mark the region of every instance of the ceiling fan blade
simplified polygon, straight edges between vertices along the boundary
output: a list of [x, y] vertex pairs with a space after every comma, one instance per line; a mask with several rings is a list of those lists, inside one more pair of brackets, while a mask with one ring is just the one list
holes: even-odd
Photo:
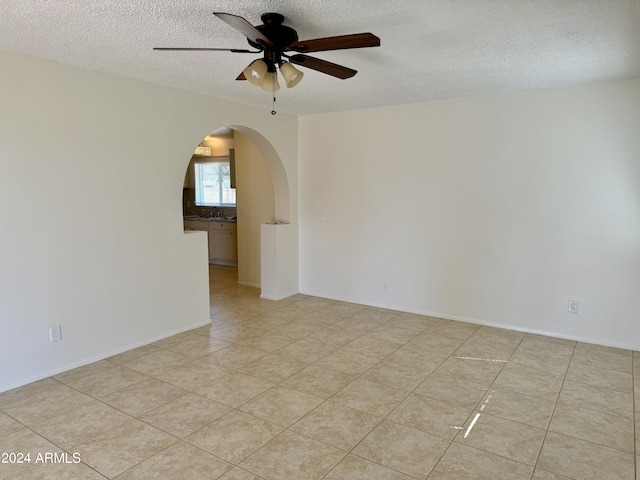
[[240, 72], [242, 73], [235, 79], [238, 80], [247, 80], [246, 75], [245, 77], [244, 72]]
[[231, 14], [218, 12], [213, 12], [213, 14], [243, 34], [251, 41], [258, 44], [269, 46], [273, 45], [269, 39], [245, 19], [239, 16]]
[[227, 51], [235, 53], [262, 53], [259, 51], [254, 51], [243, 49], [214, 48], [200, 48], [178, 47], [179, 48], [171, 47], [154, 47], [153, 50], [166, 51]]
[[294, 64], [300, 65], [341, 79], [346, 79], [354, 76], [357, 72], [357, 71], [334, 63], [300, 54], [289, 56], [289, 61]]
[[369, 47], [373, 47], [380, 46], [380, 39], [376, 36], [370, 33], [354, 34], [330, 37], [294, 42], [287, 48], [299, 52], [313, 52], [333, 50]]

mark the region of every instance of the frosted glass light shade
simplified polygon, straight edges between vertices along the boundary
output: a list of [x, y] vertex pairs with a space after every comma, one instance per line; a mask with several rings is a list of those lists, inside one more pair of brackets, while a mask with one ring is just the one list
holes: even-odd
[[283, 62], [280, 67], [280, 71], [283, 76], [285, 80], [285, 83], [288, 88], [291, 88], [295, 86], [303, 79], [304, 73], [295, 68], [291, 63], [287, 62]]
[[257, 86], [261, 85], [263, 81], [268, 68], [266, 63], [261, 59], [257, 59], [244, 69], [243, 73], [247, 80], [252, 84]]
[[278, 81], [276, 72], [265, 72], [264, 79], [260, 85], [262, 89], [268, 92], [274, 92], [279, 90], [280, 88]]

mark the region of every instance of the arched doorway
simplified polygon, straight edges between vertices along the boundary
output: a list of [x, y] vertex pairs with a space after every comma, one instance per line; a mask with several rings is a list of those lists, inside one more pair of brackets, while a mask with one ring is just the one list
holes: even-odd
[[[217, 222], [230, 223], [229, 228], [235, 236], [237, 257], [237, 285], [262, 289], [263, 294], [266, 280], [268, 293], [264, 298], [277, 299], [297, 293], [297, 269], [290, 267], [296, 263], [282, 257], [297, 252], [297, 235], [292, 235], [290, 189], [285, 169], [274, 147], [265, 137], [253, 129], [240, 125], [231, 125], [213, 131], [202, 140], [198, 148], [200, 155], [193, 157], [187, 172], [183, 197], [183, 211], [185, 218], [202, 215], [211, 222], [201, 222], [209, 232], [210, 263], [231, 265], [214, 254], [214, 238], [219, 238], [218, 230], [226, 225]], [[194, 160], [205, 162], [227, 161], [231, 156], [231, 169], [235, 175], [234, 194], [235, 205], [202, 205], [201, 196], [199, 203], [196, 188], [200, 185], [193, 171]], [[273, 238], [273, 234], [294, 248], [284, 255], [274, 245]], [[277, 231], [264, 233], [264, 227], [278, 225]]]

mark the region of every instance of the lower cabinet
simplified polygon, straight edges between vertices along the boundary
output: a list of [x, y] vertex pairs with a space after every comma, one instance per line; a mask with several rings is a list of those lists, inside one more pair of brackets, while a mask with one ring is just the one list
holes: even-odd
[[209, 222], [209, 253], [210, 263], [228, 265], [237, 265], [236, 225], [235, 223], [217, 222]]

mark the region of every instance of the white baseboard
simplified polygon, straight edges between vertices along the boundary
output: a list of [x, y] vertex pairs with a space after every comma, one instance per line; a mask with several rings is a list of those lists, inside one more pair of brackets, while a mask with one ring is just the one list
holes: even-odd
[[320, 295], [302, 290], [301, 294], [322, 298], [350, 303], [411, 313], [428, 316], [441, 319], [458, 321], [485, 326], [547, 336], [569, 340], [630, 350], [639, 351], [640, 346], [633, 338], [631, 342], [613, 342], [589, 336], [566, 334], [527, 326], [513, 325], [508, 323], [487, 321], [471, 317], [461, 316], [444, 312], [431, 311], [424, 309], [407, 308], [396, 304], [385, 302], [372, 302], [366, 303], [358, 299], [351, 299]]
[[260, 298], [276, 301], [282, 300], [298, 294], [300, 292], [292, 292], [294, 293], [289, 293], [284, 295], [276, 296], [263, 295], [261, 294]]
[[189, 326], [185, 327], [147, 339], [136, 342], [127, 346], [104, 352], [94, 356], [86, 357], [81, 360], [67, 364], [61, 367], [45, 371], [10, 384], [0, 384], [0, 393], [32, 383], [76, 368], [81, 367], [142, 346], [197, 328], [211, 324], [211, 318], [205, 321], [198, 322]]
[[223, 259], [211, 258], [209, 260], [209, 264], [213, 265], [217, 265], [228, 266], [237, 267], [238, 263], [234, 261], [227, 260]]

